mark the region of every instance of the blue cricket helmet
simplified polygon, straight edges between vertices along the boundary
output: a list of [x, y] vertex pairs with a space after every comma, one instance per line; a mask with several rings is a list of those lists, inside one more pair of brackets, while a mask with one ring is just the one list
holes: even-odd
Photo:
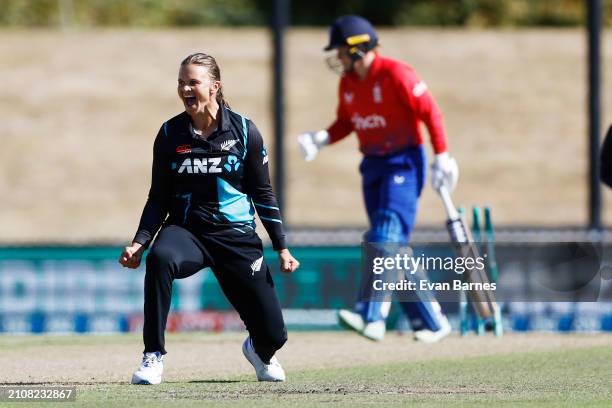
[[369, 21], [362, 17], [355, 15], [348, 15], [340, 17], [334, 21], [330, 27], [329, 36], [329, 43], [324, 49], [326, 52], [342, 46], [357, 47], [363, 51], [367, 51], [375, 48], [378, 44], [378, 38], [373, 26]]

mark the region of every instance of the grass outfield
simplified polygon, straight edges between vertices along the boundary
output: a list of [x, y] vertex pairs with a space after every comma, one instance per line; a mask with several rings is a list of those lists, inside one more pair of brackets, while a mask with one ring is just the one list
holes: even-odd
[[210, 380], [166, 383], [159, 387], [116, 385], [95, 385], [81, 388], [77, 405], [125, 406], [136, 403], [146, 403], [147, 407], [208, 405], [213, 406], [268, 407], [272, 404], [287, 406], [333, 405], [338, 406], [402, 406], [416, 404], [424, 406], [451, 406], [471, 405], [490, 406], [499, 404], [533, 406], [610, 406], [612, 399], [610, 383], [612, 351], [609, 347], [597, 347], [586, 349], [551, 352], [519, 353], [508, 356], [476, 357], [450, 362], [444, 360], [413, 364], [397, 363], [377, 365], [362, 365], [346, 368], [324, 369], [293, 372], [286, 384], [261, 384], [254, 381], [251, 375], [234, 377], [228, 380]]
[[[258, 383], [239, 351], [242, 334], [207, 335], [187, 334], [169, 336], [169, 353], [166, 363], [166, 382], [159, 386], [132, 386], [126, 383], [137, 364], [134, 352], [141, 348], [139, 336], [0, 337], [0, 346], [3, 351], [3, 368], [0, 372], [0, 385], [73, 385], [77, 387], [77, 401], [69, 406], [100, 406], [109, 407], [132, 406], [229, 406], [248, 407], [333, 405], [338, 406], [401, 406], [418, 404], [424, 406], [610, 406], [612, 402], [612, 336], [547, 335], [537, 334], [507, 336], [502, 339], [453, 337], [437, 345], [429, 346], [412, 343], [411, 338], [392, 335], [383, 343], [368, 342], [348, 332], [336, 333], [290, 333], [291, 341], [279, 356], [287, 371], [288, 381], [282, 384]], [[320, 354], [314, 359], [312, 353]]]

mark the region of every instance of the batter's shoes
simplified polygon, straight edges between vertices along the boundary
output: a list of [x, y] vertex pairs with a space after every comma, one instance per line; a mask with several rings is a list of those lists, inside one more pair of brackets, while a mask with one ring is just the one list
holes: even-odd
[[365, 326], [361, 334], [368, 339], [376, 341], [380, 341], [384, 339], [386, 330], [386, 324], [385, 320], [379, 320], [379, 321], [368, 323]]
[[164, 356], [159, 352], [147, 352], [144, 353], [141, 365], [138, 371], [133, 374], [131, 382], [132, 384], [151, 385], [160, 384], [162, 380], [163, 366], [163, 362]]
[[440, 329], [436, 332], [426, 329], [413, 332], [415, 340], [424, 343], [428, 344], [435, 343], [439, 341], [450, 334], [452, 330], [451, 326], [448, 320], [445, 316], [441, 316], [440, 323]]
[[367, 323], [363, 320], [361, 314], [344, 309], [338, 310], [337, 316], [339, 324], [350, 329], [354, 330], [365, 337], [371, 340], [378, 341], [383, 340], [386, 332], [386, 325], [385, 320], [381, 320], [373, 322]]
[[247, 337], [242, 346], [243, 354], [255, 369], [258, 381], [280, 382], [284, 382], [286, 378], [283, 368], [277, 360], [275, 356], [272, 356], [269, 363], [265, 364], [257, 354], [254, 348], [250, 337]]

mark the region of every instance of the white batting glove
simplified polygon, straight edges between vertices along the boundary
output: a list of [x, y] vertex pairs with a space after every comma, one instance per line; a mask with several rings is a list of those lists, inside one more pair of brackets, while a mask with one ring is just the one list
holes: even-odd
[[442, 186], [445, 186], [449, 193], [453, 191], [458, 183], [459, 171], [457, 163], [455, 159], [449, 156], [448, 152], [443, 152], [445, 153], [436, 154], [431, 168], [432, 173], [431, 178], [431, 185], [435, 191], [439, 191]]
[[321, 148], [329, 143], [329, 133], [325, 130], [321, 130], [317, 132], [307, 132], [299, 135], [297, 139], [300, 150], [303, 156], [306, 161], [310, 161], [314, 160], [318, 153]]

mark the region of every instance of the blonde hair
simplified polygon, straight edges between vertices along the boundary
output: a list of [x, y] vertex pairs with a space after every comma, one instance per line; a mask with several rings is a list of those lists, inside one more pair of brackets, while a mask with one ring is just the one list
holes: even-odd
[[[214, 81], [221, 81], [221, 76], [220, 69], [214, 57], [210, 55], [203, 53], [195, 53], [188, 56], [181, 62], [181, 66], [184, 66], [192, 64], [197, 65], [204, 66], [207, 70], [209, 74]], [[226, 107], [229, 108], [229, 105], [225, 99], [223, 94], [222, 85], [219, 86], [216, 97], [217, 103]]]

